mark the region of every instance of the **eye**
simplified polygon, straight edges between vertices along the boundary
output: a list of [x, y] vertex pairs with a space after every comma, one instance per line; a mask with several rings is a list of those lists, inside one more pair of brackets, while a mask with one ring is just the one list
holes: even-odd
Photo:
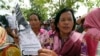
[[60, 22], [61, 21], [65, 21], [66, 19], [65, 18], [61, 18]]
[[36, 17], [34, 20], [35, 21], [37, 21]]
[[73, 19], [71, 18], [66, 19], [69, 21], [73, 21]]

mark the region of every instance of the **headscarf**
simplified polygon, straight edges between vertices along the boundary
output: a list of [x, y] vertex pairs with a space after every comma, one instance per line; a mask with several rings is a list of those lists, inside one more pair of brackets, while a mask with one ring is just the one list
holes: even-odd
[[[72, 31], [69, 36], [69, 40], [67, 41], [63, 44], [62, 43], [62, 42], [57, 35], [54, 36], [53, 49], [59, 56], [61, 55], [64, 56], [80, 56], [81, 45], [82, 37], [81, 39], [82, 35], [81, 34], [74, 31]], [[76, 49], [77, 47], [77, 51]]]
[[7, 34], [4, 28], [0, 27], [0, 46], [2, 46], [5, 42], [6, 44], [6, 40]]
[[[84, 27], [88, 29], [87, 34], [90, 35], [95, 38], [98, 39], [100, 38], [100, 8], [97, 8], [91, 11], [87, 15], [84, 22]], [[88, 28], [89, 28], [89, 29]]]
[[84, 26], [87, 30], [84, 38], [85, 38], [87, 44], [88, 54], [90, 56], [95, 56], [96, 54], [96, 53], [98, 42], [97, 40], [100, 40], [100, 8], [96, 8], [96, 9], [90, 11], [87, 15], [84, 22]]

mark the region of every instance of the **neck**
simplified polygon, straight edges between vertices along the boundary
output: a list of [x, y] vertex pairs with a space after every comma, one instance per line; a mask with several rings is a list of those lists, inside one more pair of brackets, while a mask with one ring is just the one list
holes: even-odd
[[32, 28], [32, 29], [37, 36], [40, 31], [40, 29], [38, 28]]
[[61, 39], [65, 41], [66, 39], [67, 41], [69, 37], [69, 33], [60, 33], [60, 35]]

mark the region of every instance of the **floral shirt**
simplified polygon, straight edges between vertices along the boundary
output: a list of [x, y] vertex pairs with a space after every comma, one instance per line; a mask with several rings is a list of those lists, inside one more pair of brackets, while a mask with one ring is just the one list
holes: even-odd
[[81, 56], [88, 56], [87, 51], [87, 45], [85, 40], [83, 40], [81, 44]]
[[46, 41], [49, 37], [48, 32], [46, 30], [42, 29], [40, 29], [40, 31], [38, 35], [37, 36], [40, 42], [42, 47], [46, 47], [43, 45], [47, 42]]

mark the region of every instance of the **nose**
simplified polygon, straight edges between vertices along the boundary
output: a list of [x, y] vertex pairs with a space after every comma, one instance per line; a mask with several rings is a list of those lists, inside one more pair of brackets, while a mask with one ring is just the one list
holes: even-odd
[[66, 25], [70, 24], [68, 23], [70, 22], [66, 20], [64, 23]]

